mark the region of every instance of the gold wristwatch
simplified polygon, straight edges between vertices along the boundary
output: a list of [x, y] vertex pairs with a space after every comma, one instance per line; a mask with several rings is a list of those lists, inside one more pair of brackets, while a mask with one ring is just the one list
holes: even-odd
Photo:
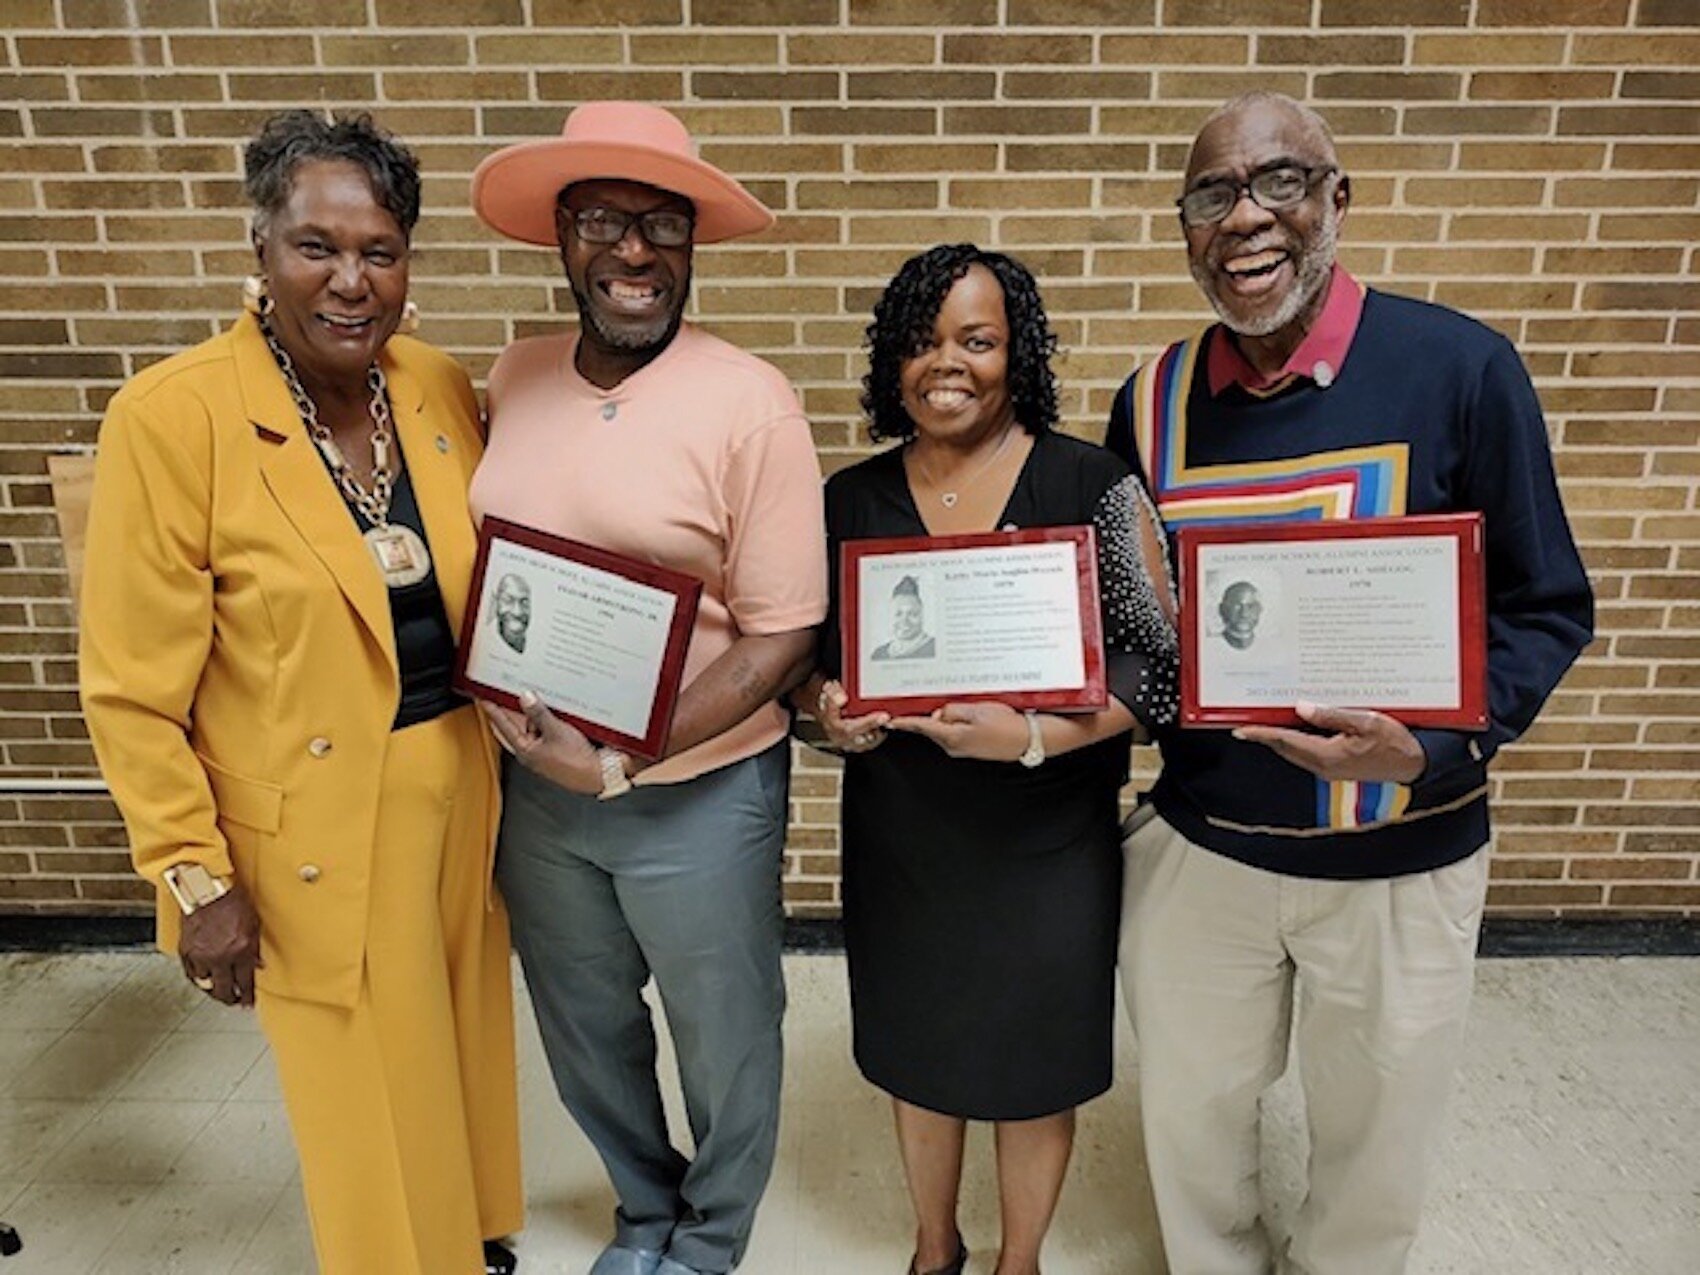
[[204, 866], [198, 863], [181, 863], [166, 869], [162, 874], [162, 880], [186, 917], [199, 909], [222, 898], [231, 888], [225, 879], [215, 876]]

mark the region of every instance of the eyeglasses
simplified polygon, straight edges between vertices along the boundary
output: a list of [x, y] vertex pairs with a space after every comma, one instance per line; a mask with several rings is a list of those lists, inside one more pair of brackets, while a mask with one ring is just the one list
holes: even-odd
[[1265, 210], [1276, 211], [1295, 206], [1306, 198], [1318, 180], [1337, 171], [1337, 166], [1329, 164], [1308, 167], [1285, 164], [1257, 171], [1245, 182], [1226, 179], [1208, 182], [1189, 191], [1176, 201], [1185, 224], [1196, 227], [1214, 224], [1226, 218], [1245, 193], [1249, 193], [1256, 204]]
[[691, 242], [694, 229], [694, 218], [688, 213], [665, 209], [652, 210], [637, 215], [606, 207], [596, 206], [583, 209], [564, 209], [572, 218], [579, 237], [587, 243], [606, 245], [619, 243], [635, 223], [644, 239], [652, 246], [668, 248], [682, 247]]

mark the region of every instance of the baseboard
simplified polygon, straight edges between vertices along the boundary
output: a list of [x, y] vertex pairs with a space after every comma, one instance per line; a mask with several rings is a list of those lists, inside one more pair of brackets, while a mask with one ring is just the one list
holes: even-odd
[[1550, 919], [1489, 917], [1484, 921], [1479, 949], [1482, 957], [1679, 956], [1700, 956], [1700, 917]]
[[151, 916], [110, 916], [96, 917], [25, 915], [0, 915], [0, 951], [58, 952], [149, 947], [153, 946], [155, 922]]
[[[1633, 918], [1543, 919], [1488, 917], [1483, 926], [1479, 953], [1485, 957], [1700, 956], [1700, 918]], [[153, 920], [147, 917], [0, 916], [0, 951], [66, 952], [151, 946], [153, 939]], [[788, 918], [785, 928], [786, 951], [807, 954], [828, 954], [843, 951], [842, 922], [837, 918]]]

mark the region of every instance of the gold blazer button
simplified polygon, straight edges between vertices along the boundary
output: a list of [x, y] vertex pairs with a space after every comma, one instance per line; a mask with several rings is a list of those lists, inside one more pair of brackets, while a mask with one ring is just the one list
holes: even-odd
[[332, 750], [333, 746], [331, 740], [322, 736], [312, 738], [307, 749], [314, 758], [322, 758], [328, 755]]
[[303, 883], [311, 884], [316, 883], [321, 875], [321, 870], [316, 864], [305, 864], [300, 867], [298, 874]]

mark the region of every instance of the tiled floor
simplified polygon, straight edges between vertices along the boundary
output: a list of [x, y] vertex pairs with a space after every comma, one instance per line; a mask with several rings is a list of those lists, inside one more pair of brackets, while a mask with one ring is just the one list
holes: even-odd
[[[305, 1273], [313, 1268], [291, 1147], [267, 1052], [250, 1016], [204, 1002], [165, 959], [138, 952], [51, 957], [0, 956], [0, 1217], [21, 1229], [26, 1251], [0, 1263], [0, 1274]], [[1414, 1271], [1429, 1275], [1691, 1275], [1700, 1269], [1700, 961], [1580, 959], [1484, 961], [1463, 1074]], [[788, 1084], [779, 1163], [745, 1267], [747, 1275], [896, 1275], [907, 1261], [910, 1227], [884, 1100], [860, 1080], [847, 1056], [844, 969], [840, 957], [789, 957]], [[1148, 1185], [1141, 1169], [1131, 1070], [1135, 1055], [1124, 1026], [1118, 1087], [1083, 1113], [1076, 1161], [1047, 1255], [1048, 1275], [1143, 1275], [1161, 1270]], [[555, 1102], [528, 1014], [522, 1014], [522, 1079], [531, 1221], [520, 1242], [523, 1275], [581, 1274], [607, 1234], [612, 1199], [585, 1144]], [[1277, 1225], [1295, 1207], [1302, 1156], [1297, 1090], [1288, 1077], [1269, 1103], [1265, 1187]], [[977, 1275], [989, 1271], [996, 1230], [988, 1140], [976, 1131], [963, 1216]]]

